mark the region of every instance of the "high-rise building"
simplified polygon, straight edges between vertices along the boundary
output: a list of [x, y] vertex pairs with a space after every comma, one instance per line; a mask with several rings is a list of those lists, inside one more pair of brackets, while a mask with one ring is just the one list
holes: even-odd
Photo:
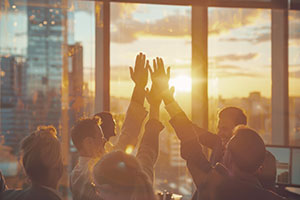
[[63, 20], [67, 17], [63, 15], [61, 5], [61, 0], [56, 0], [52, 1], [48, 0], [39, 1], [38, 6], [34, 0], [28, 0], [27, 3], [28, 29], [27, 33], [28, 35], [28, 49], [27, 53], [29, 66], [27, 73], [28, 82], [27, 83], [27, 94], [28, 94], [31, 113], [30, 128], [31, 130], [35, 129], [38, 125], [45, 125], [50, 124], [58, 128], [61, 114], [61, 95], [62, 73], [62, 67], [63, 63], [62, 58], [62, 49], [64, 44], [68, 42], [64, 40], [63, 35], [64, 27], [62, 25]]
[[79, 43], [75, 43], [74, 45], [70, 45], [68, 46], [69, 58], [68, 64], [69, 64], [69, 91], [70, 113], [70, 121], [71, 127], [75, 121], [83, 115], [84, 100], [83, 89], [83, 57], [83, 48], [81, 44]]
[[27, 78], [26, 80], [27, 63], [23, 57], [7, 56], [8, 57], [0, 57], [0, 63], [1, 81], [0, 85], [1, 97], [1, 107], [0, 111], [1, 115], [1, 120], [0, 126], [1, 132], [4, 136], [5, 140], [5, 144], [12, 147], [15, 152], [18, 148], [18, 144], [23, 137], [27, 134], [28, 126], [28, 111], [26, 108], [27, 103], [26, 100], [26, 86]]

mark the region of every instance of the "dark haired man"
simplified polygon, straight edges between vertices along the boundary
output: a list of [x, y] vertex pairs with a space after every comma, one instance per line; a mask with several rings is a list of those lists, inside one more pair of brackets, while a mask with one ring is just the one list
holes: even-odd
[[241, 200], [239, 199], [248, 200], [259, 199], [270, 200], [279, 200], [283, 198], [270, 191], [264, 189], [259, 182], [256, 175], [265, 158], [265, 146], [263, 141], [257, 133], [253, 130], [244, 126], [235, 129], [233, 136], [226, 145], [225, 152], [223, 157], [224, 165], [218, 163], [214, 166], [207, 160], [202, 151], [202, 147], [198, 142], [193, 123], [188, 118], [175, 100], [172, 92], [169, 88], [168, 82], [170, 72], [162, 70], [160, 77], [157, 82], [161, 89], [161, 94], [167, 110], [171, 118], [170, 122], [181, 142], [181, 157], [186, 160], [188, 168], [196, 185], [198, 193], [197, 195], [197, 199], [214, 200]]
[[210, 161], [213, 165], [221, 161], [224, 151], [226, 145], [229, 140], [233, 135], [233, 131], [236, 126], [241, 125], [247, 125], [247, 118], [242, 109], [241, 109], [237, 107], [224, 107], [218, 114], [218, 130], [217, 134], [210, 133], [210, 132], [197, 126], [195, 123], [194, 128], [198, 136], [199, 142], [203, 145], [213, 150], [210, 159]]
[[111, 113], [106, 111], [102, 111], [104, 112], [101, 112], [94, 115], [98, 117], [101, 119], [101, 125], [100, 125], [104, 135], [105, 138], [108, 142], [111, 137], [116, 136], [115, 129], [115, 122]]
[[[89, 129], [80, 129], [75, 125], [72, 131], [72, 140], [80, 155], [78, 163], [73, 170], [71, 174], [70, 184], [73, 197], [74, 200], [83, 200], [96, 199], [98, 198], [94, 189], [91, 185], [92, 179], [92, 169], [96, 163], [101, 157], [105, 151], [104, 146], [106, 139], [101, 129], [101, 124], [95, 129], [93, 133], [97, 133], [98, 141], [94, 141], [96, 137], [89, 137], [92, 133], [89, 133]], [[115, 146], [112, 147], [112, 150], [125, 150], [129, 147], [134, 147], [137, 143], [142, 124], [147, 115], [147, 112], [144, 107], [144, 102], [146, 94], [145, 87], [148, 80], [148, 72], [146, 58], [144, 54], [141, 53], [137, 55], [134, 69], [130, 66], [130, 74], [131, 78], [135, 84], [135, 86], [122, 128], [121, 133]], [[88, 135], [88, 137], [83, 136], [76, 143], [75, 135], [76, 131], [80, 135]], [[84, 143], [86, 148], [84, 148], [82, 152], [78, 143]], [[105, 136], [108, 140], [109, 134]], [[96, 147], [98, 143], [98, 150]], [[87, 152], [91, 153], [86, 154]]]

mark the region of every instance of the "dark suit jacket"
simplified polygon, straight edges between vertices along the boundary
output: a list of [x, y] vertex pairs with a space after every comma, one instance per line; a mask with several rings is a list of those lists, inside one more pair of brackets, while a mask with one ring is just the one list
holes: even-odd
[[170, 122], [181, 142], [181, 157], [186, 160], [188, 168], [196, 185], [198, 194], [198, 200], [247, 200], [282, 200], [283, 198], [270, 191], [263, 189], [255, 177], [251, 180], [245, 180], [231, 177], [225, 167], [220, 164], [213, 166], [209, 162], [204, 155], [202, 151], [202, 147], [199, 143], [192, 123], [184, 113], [180, 112], [170, 120]]
[[8, 190], [4, 192], [0, 195], [1, 198], [0, 199], [3, 200], [63, 200], [58, 195], [51, 191], [45, 188], [38, 186], [33, 186], [29, 188], [24, 190]]
[[7, 188], [6, 183], [1, 171], [0, 172], [0, 194], [6, 190]]

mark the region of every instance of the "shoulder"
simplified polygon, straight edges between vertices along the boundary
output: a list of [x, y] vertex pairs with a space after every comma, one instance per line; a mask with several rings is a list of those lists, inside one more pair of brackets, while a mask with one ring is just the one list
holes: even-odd
[[1, 200], [17, 200], [21, 198], [26, 192], [23, 190], [8, 190], [4, 191], [1, 195]]
[[8, 190], [4, 192], [3, 193], [1, 196], [1, 200], [30, 200], [34, 199], [53, 200], [62, 200], [62, 198], [58, 195], [53, 192], [43, 188], [38, 187], [40, 188], [31, 188], [23, 190]]

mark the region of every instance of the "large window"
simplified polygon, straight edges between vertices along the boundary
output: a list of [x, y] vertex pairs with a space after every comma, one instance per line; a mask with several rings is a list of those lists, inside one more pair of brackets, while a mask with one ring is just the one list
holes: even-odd
[[[118, 125], [118, 131], [123, 123], [125, 113], [129, 104], [134, 84], [130, 79], [129, 70], [129, 66], [133, 66], [138, 52], [142, 52], [146, 54], [151, 64], [154, 57], [163, 57], [166, 66], [171, 66], [171, 79], [170, 84], [176, 87], [176, 98], [189, 116], [191, 112], [191, 31], [191, 7], [136, 4], [111, 3], [111, 47], [110, 51], [111, 57], [110, 61], [111, 65], [110, 76], [110, 106]], [[160, 155], [159, 160], [156, 166], [156, 189], [166, 190], [184, 195], [188, 197], [192, 192], [192, 180], [187, 174], [185, 163], [180, 157], [180, 144], [174, 132], [169, 123], [169, 116], [161, 106], [161, 120], [166, 127], [162, 133], [160, 139]]]
[[[192, 57], [192, 46], [203, 39], [194, 34], [196, 42], [192, 42], [192, 30], [203, 31], [191, 26], [199, 26], [198, 19], [192, 20], [192, 6], [146, 4], [120, 3], [109, 3], [110, 7], [109, 25], [107, 27], [102, 7], [95, 7], [95, 1], [67, 0], [5, 0], [0, 2], [0, 157], [0, 168], [6, 178], [9, 187], [27, 187], [27, 182], [19, 164], [19, 142], [39, 125], [53, 125], [57, 128], [60, 140], [64, 142], [65, 167], [70, 171], [77, 160], [77, 153], [70, 140], [69, 130], [77, 119], [83, 116], [92, 116], [110, 98], [110, 109], [116, 122], [118, 135], [121, 129], [130, 100], [134, 85], [130, 78], [129, 67], [134, 65], [136, 55], [140, 52], [145, 53], [151, 64], [154, 57], [163, 57], [166, 66], [171, 66], [171, 76], [170, 85], [175, 86], [175, 97], [188, 116], [192, 116], [192, 99], [191, 60], [201, 61], [206, 56]], [[210, 131], [217, 133], [218, 111], [227, 106], [235, 106], [243, 108], [248, 117], [248, 125], [259, 132], [267, 144], [272, 144], [272, 71], [271, 10], [270, 5], [282, 6], [283, 4], [268, 0], [251, 1], [248, 8], [238, 8], [234, 3], [240, 6], [247, 5], [245, 1], [239, 0], [209, 1], [210, 6], [220, 6], [222, 7], [208, 7], [208, 126]], [[155, 170], [155, 190], [166, 190], [183, 195], [185, 199], [190, 199], [193, 189], [193, 184], [185, 163], [180, 156], [180, 143], [169, 122], [169, 117], [162, 104], [160, 118], [165, 127], [160, 136], [160, 154]], [[292, 10], [288, 13], [289, 27], [289, 72], [288, 76], [289, 82], [289, 145], [300, 146], [300, 12]], [[66, 175], [62, 180], [61, 187], [67, 191], [68, 180]], [[110, 40], [105, 40], [106, 28], [110, 28]], [[110, 95], [104, 93], [108, 87], [109, 80]], [[256, 4], [260, 7], [270, 7], [257, 10]], [[100, 0], [99, 6], [106, 4]], [[144, 106], [149, 110], [148, 102]], [[203, 111], [193, 110], [197, 114]], [[116, 142], [117, 136], [111, 142]], [[221, 6], [234, 6], [227, 8]], [[98, 98], [104, 102], [98, 102]]]
[[300, 28], [300, 11], [289, 11], [289, 113], [290, 113], [289, 117], [289, 121], [290, 145], [296, 146], [300, 146], [300, 55], [300, 36], [299, 32]]
[[23, 1], [1, 1], [0, 26], [0, 65], [1, 69], [0, 84], [1, 92], [0, 129], [1, 133], [0, 154], [0, 168], [5, 176], [9, 187], [19, 187], [26, 184], [22, 171], [18, 163], [19, 142], [39, 125], [54, 125], [58, 131], [59, 137], [63, 140], [62, 134], [68, 135], [69, 129], [79, 117], [92, 114], [94, 110], [95, 83], [94, 79], [95, 57], [95, 29], [94, 2], [81, 2], [67, 1], [67, 5], [59, 1]]
[[208, 83], [209, 109], [209, 128], [216, 133], [218, 119], [217, 115], [219, 110], [228, 106], [236, 106], [242, 108], [245, 112], [248, 118], [248, 125], [258, 131], [264, 139], [266, 143], [271, 143], [271, 11], [267, 9], [252, 9], [230, 8], [209, 8], [208, 17], [209, 21], [208, 34], [209, 32], [208, 43], [208, 54], [209, 58], [208, 73], [209, 80]]

